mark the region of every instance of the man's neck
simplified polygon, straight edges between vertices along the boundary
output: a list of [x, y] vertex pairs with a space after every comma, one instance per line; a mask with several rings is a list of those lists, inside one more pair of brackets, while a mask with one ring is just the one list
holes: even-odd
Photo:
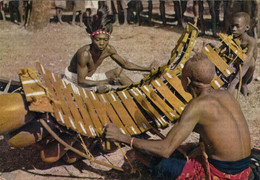
[[191, 93], [194, 98], [200, 96], [206, 95], [211, 93], [213, 89], [210, 84], [196, 83], [196, 85], [194, 85], [189, 89], [191, 89]]
[[94, 61], [94, 59], [99, 59], [99, 58], [104, 51], [105, 50], [101, 51], [97, 49], [92, 45], [90, 47], [90, 52]]
[[245, 41], [248, 37], [248, 35], [245, 31], [244, 33], [237, 37], [240, 41], [242, 45], [243, 41]]

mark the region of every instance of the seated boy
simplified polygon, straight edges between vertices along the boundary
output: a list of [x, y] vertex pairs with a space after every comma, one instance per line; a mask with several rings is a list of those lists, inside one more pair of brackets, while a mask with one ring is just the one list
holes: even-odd
[[112, 31], [112, 26], [110, 22], [106, 18], [106, 12], [101, 9], [96, 16], [92, 17], [92, 19], [87, 19], [85, 25], [87, 26], [86, 31], [91, 34], [92, 43], [84, 46], [79, 49], [72, 59], [69, 66], [65, 69], [65, 77], [69, 80], [73, 82], [78, 84], [83, 87], [91, 87], [95, 86], [99, 87], [103, 87], [109, 84], [115, 85], [119, 83], [123, 85], [130, 85], [133, 81], [123, 73], [121, 68], [117, 68], [103, 73], [98, 73], [96, 72], [98, 68], [102, 63], [105, 58], [109, 57], [119, 65], [123, 68], [129, 70], [142, 71], [146, 71], [150, 72], [154, 68], [154, 64], [148, 67], [144, 67], [136, 65], [123, 59], [117, 52], [115, 48], [111, 45], [109, 45], [109, 41], [110, 35]]
[[[247, 48], [247, 59], [243, 62], [242, 67], [242, 84], [241, 91], [246, 97], [250, 94], [246, 84], [248, 84], [252, 81], [255, 68], [255, 62], [257, 58], [257, 44], [255, 39], [247, 34], [248, 29], [249, 31], [250, 25], [249, 27], [250, 21], [250, 17], [247, 13], [243, 12], [239, 12], [233, 15], [233, 17], [231, 27], [231, 31], [234, 37], [235, 38], [239, 39], [241, 41], [241, 45], [242, 49]], [[235, 95], [235, 93], [237, 86], [239, 82], [239, 74], [238, 72], [232, 80], [229, 87], [228, 86], [228, 91]]]

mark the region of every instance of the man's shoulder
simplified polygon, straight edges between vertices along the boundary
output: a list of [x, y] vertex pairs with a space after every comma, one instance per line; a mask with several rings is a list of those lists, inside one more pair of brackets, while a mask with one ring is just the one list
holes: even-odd
[[88, 56], [90, 48], [90, 45], [86, 45], [84, 46], [79, 49], [78, 48], [77, 55], [79, 55]]
[[201, 108], [204, 109], [208, 107], [209, 107], [209, 109], [212, 104], [213, 106], [217, 103], [218, 103], [223, 100], [225, 99], [227, 100], [233, 97], [228, 91], [219, 89], [220, 90], [213, 90], [213, 92], [206, 95], [200, 96], [194, 99], [195, 100], [191, 103], [195, 104], [195, 106], [199, 107], [203, 107]]
[[256, 39], [253, 37], [247, 34], [247, 45], [255, 46], [257, 43]]
[[112, 55], [113, 54], [117, 53], [116, 49], [114, 48], [115, 47], [109, 44], [106, 49], [107, 52]]
[[78, 53], [82, 53], [86, 51], [89, 51], [90, 47], [90, 45], [88, 44], [86, 45], [85, 45], [78, 49], [77, 53], [80, 54]]

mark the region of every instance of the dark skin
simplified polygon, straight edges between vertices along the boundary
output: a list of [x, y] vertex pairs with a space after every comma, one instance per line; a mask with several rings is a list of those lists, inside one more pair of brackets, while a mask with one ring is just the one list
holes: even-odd
[[[243, 48], [247, 48], [247, 57], [245, 61], [243, 62], [242, 67], [242, 76], [243, 78], [241, 90], [244, 95], [248, 96], [250, 93], [247, 87], [247, 85], [252, 77], [255, 69], [255, 62], [257, 58], [257, 45], [256, 40], [252, 37], [249, 36], [246, 31], [249, 30], [249, 23], [244, 17], [238, 16], [234, 16], [232, 22], [231, 30], [234, 37], [234, 38], [238, 38], [241, 42], [241, 47]], [[236, 87], [239, 82], [239, 73], [237, 73], [236, 77], [233, 79], [228, 89], [229, 93], [230, 92], [234, 95], [236, 95]]]
[[[168, 159], [172, 154], [190, 134], [193, 131], [199, 133], [201, 141], [205, 144], [206, 152], [209, 158], [224, 161], [235, 161], [240, 160], [249, 156], [251, 152], [249, 130], [244, 116], [238, 103], [230, 93], [224, 90], [214, 90], [210, 85], [210, 80], [207, 82], [199, 82], [192, 80], [197, 78], [191, 75], [191, 68], [194, 68], [194, 63], [192, 64], [188, 61], [183, 69], [182, 82], [184, 89], [192, 94], [194, 98], [190, 101], [184, 110], [179, 120], [170, 131], [165, 139], [161, 140], [147, 140], [135, 138], [133, 143], [133, 147], [150, 152], [154, 154]], [[114, 124], [108, 124], [106, 127], [106, 138], [115, 141], [123, 142], [129, 145], [132, 137], [122, 134]], [[208, 74], [201, 71], [197, 75], [202, 77]], [[214, 77], [214, 65], [211, 64], [212, 78]], [[203, 69], [210, 68], [206, 66], [202, 66]]]
[[105, 58], [109, 57], [113, 60], [124, 69], [138, 71], [145, 71], [149, 72], [154, 69], [153, 63], [150, 67], [142, 67], [128, 61], [127, 61], [120, 56], [112, 45], [109, 45], [109, 35], [105, 34], [96, 34], [92, 39], [92, 44], [84, 46], [77, 51], [76, 56], [71, 60], [69, 68], [68, 68], [70, 72], [77, 73], [78, 77], [78, 84], [84, 87], [99, 86], [103, 86], [107, 84], [112, 84], [118, 81], [122, 84], [131, 84], [132, 82], [121, 70], [117, 68], [113, 70], [106, 72], [107, 79], [98, 81], [86, 80], [85, 77], [91, 77], [95, 73], [97, 69], [102, 63]]

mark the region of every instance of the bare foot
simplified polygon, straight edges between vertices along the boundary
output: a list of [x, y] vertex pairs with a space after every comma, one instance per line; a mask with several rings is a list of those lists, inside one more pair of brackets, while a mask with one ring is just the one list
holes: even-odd
[[248, 96], [252, 93], [247, 89], [249, 88], [245, 85], [241, 87], [241, 91], [244, 96]]

